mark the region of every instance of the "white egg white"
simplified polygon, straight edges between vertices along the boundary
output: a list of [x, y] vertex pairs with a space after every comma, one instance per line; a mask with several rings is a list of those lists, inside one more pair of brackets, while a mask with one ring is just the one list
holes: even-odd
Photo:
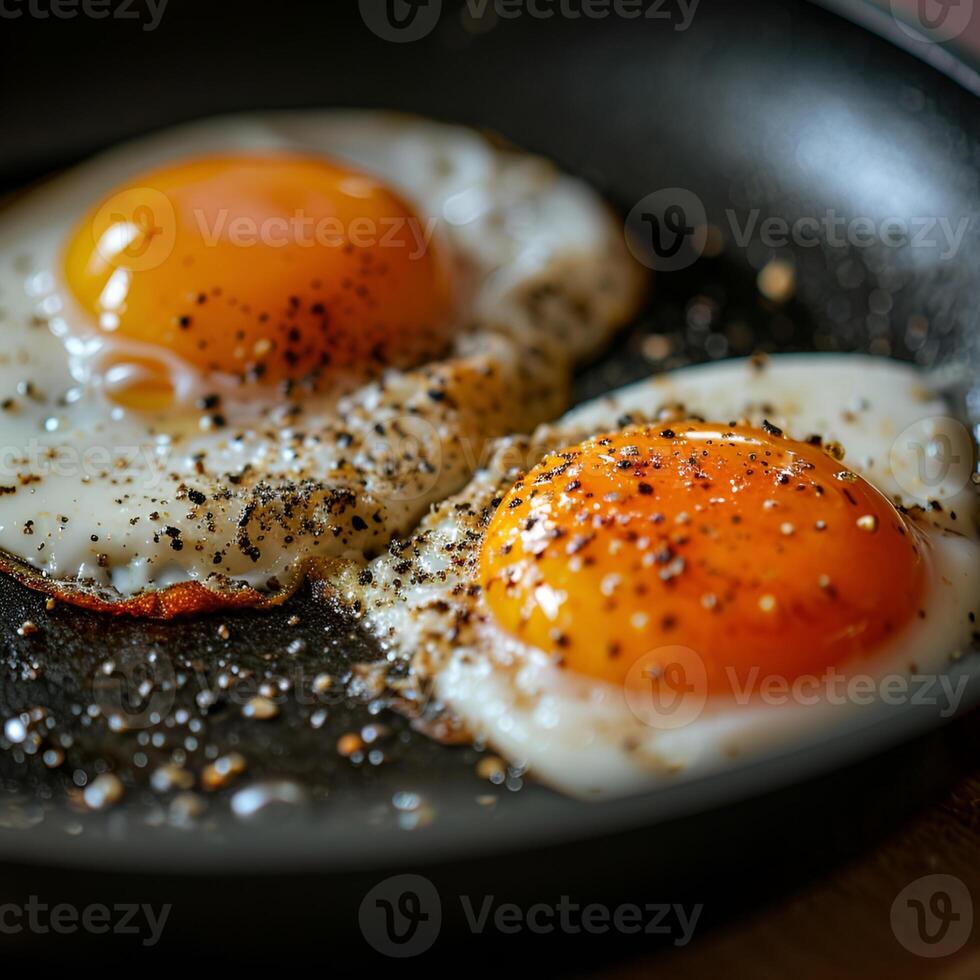
[[[642, 286], [617, 222], [592, 190], [537, 158], [509, 151], [466, 129], [391, 114], [340, 111], [276, 113], [202, 121], [117, 148], [29, 192], [0, 213], [0, 324], [6, 339], [0, 359], [0, 550], [49, 580], [80, 584], [111, 601], [189, 581], [220, 590], [245, 586], [270, 594], [292, 587], [311, 560], [378, 553], [392, 534], [408, 531], [432, 502], [459, 488], [482, 460], [486, 439], [548, 419], [564, 408], [570, 371], [634, 311]], [[380, 177], [407, 199], [465, 272], [467, 297], [454, 346], [444, 361], [386, 375], [351, 392], [290, 397], [255, 386], [226, 391], [169, 356], [181, 404], [163, 414], [126, 410], [106, 397], [106, 379], [96, 368], [110, 354], [117, 362], [141, 350], [94, 329], [67, 293], [61, 273], [66, 238], [83, 213], [134, 176], [180, 159], [224, 152], [278, 150], [322, 154]], [[217, 386], [222, 395], [220, 429], [195, 405]]]
[[[962, 680], [942, 686], [948, 670], [975, 647], [976, 617], [980, 610], [980, 505], [971, 475], [974, 450], [967, 430], [950, 418], [950, 409], [915, 369], [889, 360], [855, 355], [793, 355], [696, 367], [652, 378], [578, 408], [530, 437], [499, 440], [496, 455], [463, 491], [433, 509], [410, 539], [341, 584], [342, 599], [360, 612], [366, 628], [379, 638], [395, 665], [393, 686], [423, 714], [445, 710], [474, 736], [556, 788], [587, 799], [625, 794], [710, 773], [752, 758], [840, 734], [845, 723], [874, 721], [877, 712], [922, 696], [924, 681], [932, 676], [931, 692], [943, 717], [956, 708]], [[921, 611], [844, 685], [830, 674], [785, 691], [776, 683], [761, 702], [707, 699], [677, 726], [662, 724], [627, 700], [625, 689], [560, 669], [549, 655], [518, 642], [498, 628], [475, 583], [478, 553], [489, 516], [515, 480], [549, 451], [619, 428], [625, 417], [638, 421], [695, 417], [723, 422], [768, 420], [799, 440], [816, 434], [845, 448], [847, 464], [897, 503], [907, 506], [926, 543], [929, 573]], [[920, 455], [931, 432], [952, 433], [951, 457], [960, 461], [947, 472], [922, 469]], [[786, 680], [762, 676], [757, 685]]]

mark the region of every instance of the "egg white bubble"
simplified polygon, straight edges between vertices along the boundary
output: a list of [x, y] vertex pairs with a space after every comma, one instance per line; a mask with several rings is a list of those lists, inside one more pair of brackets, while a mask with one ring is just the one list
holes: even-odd
[[[353, 111], [283, 112], [203, 120], [118, 147], [30, 191], [0, 212], [0, 324], [6, 339], [0, 359], [0, 549], [46, 578], [80, 583], [112, 600], [192, 580], [220, 590], [241, 584], [271, 593], [294, 586], [310, 559], [369, 556], [382, 550], [391, 534], [408, 532], [431, 503], [460, 488], [478, 463], [486, 439], [553, 417], [565, 407], [572, 366], [595, 351], [637, 307], [643, 280], [627, 253], [620, 224], [591, 189], [540, 159], [502, 148], [468, 129], [393, 114]], [[456, 264], [462, 301], [455, 342], [442, 361], [340, 386], [336, 392], [285, 398], [277, 389], [204, 378], [170, 352], [96, 329], [68, 292], [62, 276], [63, 253], [72, 228], [90, 208], [137, 175], [186, 158], [224, 153], [272, 151], [315, 153], [363, 170], [399, 192], [418, 214], [420, 235], [435, 235]], [[113, 386], [129, 382], [142, 354], [167, 367], [178, 404], [169, 412], [149, 413], [125, 409], [108, 397]], [[213, 392], [221, 395], [222, 426], [214, 426], [196, 405]]]
[[[672, 784], [841, 734], [852, 725], [866, 725], [924, 699], [942, 719], [951, 716], [960, 705], [969, 674], [980, 668], [974, 640], [980, 603], [980, 505], [969, 473], [921, 469], [918, 442], [897, 437], [909, 431], [937, 432], [935, 420], [952, 420], [951, 409], [916, 368], [878, 357], [828, 355], [778, 355], [763, 363], [741, 360], [684, 369], [643, 381], [581, 406], [527, 438], [500, 440], [493, 464], [477, 474], [466, 489], [433, 509], [399, 554], [372, 561], [368, 587], [350, 578], [343, 584], [348, 600], [357, 598], [366, 624], [397, 663], [411, 662], [414, 674], [402, 684], [404, 698], [435, 698], [474, 735], [551, 786], [585, 799], [609, 797]], [[620, 427], [626, 416], [638, 421], [692, 417], [725, 423], [745, 419], [758, 426], [765, 419], [796, 440], [818, 435], [843, 446], [846, 464], [899, 504], [916, 509], [911, 514], [926, 543], [929, 572], [921, 612], [862, 664], [793, 683], [763, 669], [753, 683], [753, 692], [737, 690], [732, 700], [709, 699], [696, 686], [683, 703], [681, 723], [630, 701], [624, 688], [558, 668], [549, 655], [520, 643], [499, 628], [474, 584], [486, 513], [522, 473], [550, 451]], [[974, 459], [974, 450], [965, 429], [953, 427], [952, 455]], [[405, 565], [435, 574], [417, 575]], [[763, 699], [746, 697], [765, 690]]]

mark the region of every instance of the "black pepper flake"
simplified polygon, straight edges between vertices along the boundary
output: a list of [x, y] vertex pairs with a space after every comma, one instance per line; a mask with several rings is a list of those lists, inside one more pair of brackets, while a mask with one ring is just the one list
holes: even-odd
[[197, 490], [188, 490], [188, 497], [191, 501], [193, 503], [197, 505], [201, 505], [205, 503], [207, 498], [206, 498], [205, 494]]
[[355, 515], [352, 519], [352, 527], [357, 531], [363, 531], [367, 529], [368, 525], [359, 515]]
[[667, 439], [672, 439], [676, 438], [676, 433], [671, 429], [668, 428], [661, 431], [660, 434], [661, 437]]
[[784, 435], [783, 430], [769, 422], [766, 418], [762, 423], [762, 429], [768, 434], [775, 437], [780, 437]]
[[577, 535], [570, 541], [566, 547], [566, 553], [569, 555], [575, 555], [590, 544], [594, 537], [591, 533], [584, 535]]
[[641, 495], [653, 495], [653, 487], [649, 484], [645, 482], [640, 482], [638, 485], [638, 490]]
[[217, 394], [213, 393], [204, 396], [198, 400], [197, 405], [198, 408], [205, 411], [211, 411], [217, 408], [221, 402], [221, 397]]

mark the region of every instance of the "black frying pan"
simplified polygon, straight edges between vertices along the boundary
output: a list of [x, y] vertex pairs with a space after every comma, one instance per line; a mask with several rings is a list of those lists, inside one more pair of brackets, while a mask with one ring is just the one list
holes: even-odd
[[[330, 946], [334, 957], [372, 955], [356, 929], [358, 903], [370, 886], [394, 871], [423, 869], [444, 895], [493, 893], [533, 901], [568, 893], [606, 902], [628, 895], [707, 902], [705, 924], [873, 841], [960, 771], [977, 729], [974, 718], [942, 730], [934, 711], [906, 711], [872, 731], [690, 786], [611, 804], [577, 805], [511, 774], [509, 787], [494, 789], [475, 775], [476, 750], [438, 746], [360, 696], [284, 697], [279, 718], [266, 724], [241, 719], [240, 703], [220, 690], [219, 675], [233, 665], [306, 689], [315, 673], [378, 654], [306, 590], [279, 611], [169, 625], [107, 619], [62, 607], [49, 614], [41, 598], [4, 579], [0, 584], [3, 717], [44, 707], [39, 751], [1, 743], [0, 898], [17, 902], [40, 890], [52, 900], [174, 902], [164, 944], [237, 942], [276, 958], [286, 940], [293, 955]], [[729, 208], [743, 227], [750, 211], [791, 220], [804, 215], [976, 217], [980, 125], [974, 72], [937, 45], [912, 41], [888, 15], [862, 3], [839, 6], [884, 37], [804, 2], [702, 0], [687, 31], [660, 19], [501, 19], [491, 31], [468, 32], [450, 0], [435, 31], [417, 43], [389, 44], [368, 31], [355, 4], [240, 2], [232, 7], [171, 1], [156, 31], [126, 20], [16, 20], [0, 23], [3, 155], [0, 177], [9, 190], [122, 138], [190, 117], [263, 107], [343, 105], [390, 107], [489, 128], [591, 180], [623, 211], [657, 188], [684, 187], [700, 197], [710, 222], [725, 226]], [[602, 361], [581, 374], [575, 395], [586, 398], [650, 372], [638, 349], [652, 330], [677, 334], [681, 361], [708, 359], [701, 336], [684, 328], [686, 307], [695, 296], [709, 297], [732, 356], [767, 350], [876, 350], [931, 366], [976, 364], [980, 276], [976, 220], [955, 257], [940, 261], [933, 249], [787, 247], [798, 269], [797, 299], [781, 308], [759, 302], [754, 272], [770, 255], [757, 241], [729, 242], [722, 254], [660, 278], [651, 306]], [[196, 773], [207, 763], [206, 748], [247, 758], [248, 771], [224, 791], [200, 795], [203, 812], [189, 825], [148, 777], [178, 747]], [[332, 750], [339, 736], [374, 720], [388, 725], [383, 764], [354, 767]], [[83, 813], [71, 800], [102, 769], [113, 769], [126, 785], [123, 801], [106, 813]], [[619, 955], [637, 945], [565, 938], [558, 944], [566, 960]], [[112, 732], [104, 717], [120, 705], [132, 724], [127, 732]], [[454, 951], [455, 919], [448, 909], [440, 949]], [[49, 769], [42, 756], [68, 737], [62, 764]], [[762, 848], [778, 857], [763, 876], [751, 859]], [[26, 618], [45, 626], [29, 641], [15, 633]], [[422, 808], [397, 809], [407, 791], [423, 798]], [[907, 328], [913, 314], [929, 320], [928, 336]], [[39, 938], [19, 936], [15, 943], [33, 952]], [[149, 677], [155, 692], [142, 698], [138, 684]], [[183, 710], [174, 727], [153, 722]], [[474, 802], [491, 792], [494, 806]]]

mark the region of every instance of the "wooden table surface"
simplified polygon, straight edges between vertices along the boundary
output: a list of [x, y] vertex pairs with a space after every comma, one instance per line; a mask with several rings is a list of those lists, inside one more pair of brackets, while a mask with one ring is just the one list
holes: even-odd
[[[957, 953], [927, 959], [905, 950], [891, 926], [891, 908], [900, 892], [923, 875], [953, 874], [967, 887], [975, 905], [980, 905], [980, 711], [975, 711], [956, 725], [956, 739], [964, 739], [964, 755], [976, 760], [948, 792], [927, 805], [898, 830], [860, 858], [829, 869], [823, 877], [760, 908], [748, 908], [724, 926], [695, 939], [687, 948], [644, 958], [601, 973], [601, 977], [625, 980], [663, 976], [672, 978], [737, 977], [806, 980], [810, 978], [939, 978], [943, 980], [980, 980], [980, 927], [975, 923], [968, 940]], [[954, 908], [971, 915], [960, 900]]]

